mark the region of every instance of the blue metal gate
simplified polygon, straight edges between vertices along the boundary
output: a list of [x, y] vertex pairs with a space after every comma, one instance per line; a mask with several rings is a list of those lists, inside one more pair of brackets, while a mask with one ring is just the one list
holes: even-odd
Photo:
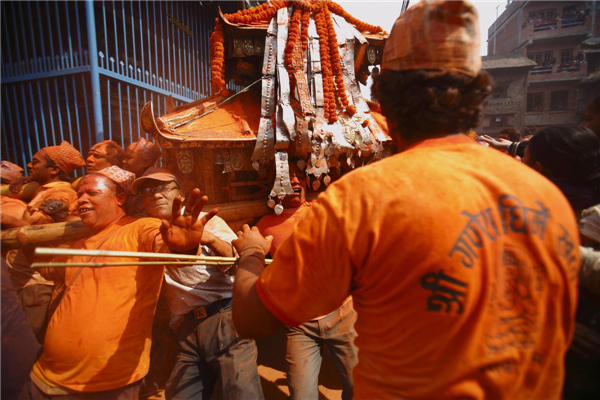
[[[220, 6], [229, 12], [238, 5], [231, 2], [139, 1], [86, 1], [18, 2], [2, 1], [1, 6], [2, 21], [1, 76], [1, 157], [24, 167], [38, 149], [67, 140], [80, 150], [84, 156], [93, 144], [104, 139], [112, 139], [124, 147], [143, 136], [152, 141], [139, 127], [139, 113], [142, 106], [149, 100], [153, 101], [157, 115], [165, 114], [167, 96], [172, 95], [176, 105], [196, 100], [211, 95], [209, 39]], [[240, 90], [237, 86], [230, 84], [230, 90]]]

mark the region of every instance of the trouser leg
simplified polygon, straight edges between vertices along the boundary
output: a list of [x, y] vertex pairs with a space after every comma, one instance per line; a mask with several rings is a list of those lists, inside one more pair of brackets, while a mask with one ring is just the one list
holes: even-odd
[[32, 328], [34, 334], [40, 344], [43, 344], [46, 326], [46, 317], [48, 309], [52, 296], [53, 286], [36, 284], [36, 285], [29, 286], [19, 291], [18, 296], [22, 305], [24, 313], [28, 319]]
[[165, 391], [165, 396], [167, 400], [185, 400], [198, 399], [209, 400], [213, 392], [216, 380], [216, 376], [210, 368], [203, 355], [202, 343], [199, 340], [199, 330], [203, 329], [202, 321], [191, 320], [186, 318], [182, 323], [178, 331], [178, 335], [179, 349], [176, 358], [174, 367], [166, 384]]
[[231, 306], [221, 310], [216, 316], [213, 327], [215, 333], [209, 341], [211, 345], [207, 350], [207, 360], [211, 367], [220, 378], [222, 386], [222, 396], [224, 400], [236, 400], [255, 399], [259, 400], [264, 399], [257, 364], [257, 348], [254, 340], [242, 339], [238, 336], [233, 325]]
[[343, 390], [342, 395], [342, 400], [350, 400], [353, 396], [353, 377], [352, 373], [354, 368], [358, 362], [357, 349], [354, 344], [354, 340], [356, 336], [354, 325], [357, 315], [352, 306], [352, 301], [350, 301], [324, 320], [320, 321], [323, 335], [328, 350], [327, 355], [334, 360]]
[[286, 327], [286, 347], [287, 379], [290, 392], [290, 398], [293, 400], [299, 400], [318, 399], [318, 377], [321, 365], [322, 359], [323, 342], [318, 338], [318, 322], [312, 321], [301, 325], [298, 327]]

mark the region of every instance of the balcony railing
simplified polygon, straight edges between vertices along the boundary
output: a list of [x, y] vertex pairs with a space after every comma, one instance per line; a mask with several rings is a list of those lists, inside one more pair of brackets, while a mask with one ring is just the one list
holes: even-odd
[[557, 66], [556, 72], [559, 73], [564, 73], [568, 72], [579, 71], [580, 69], [580, 65], [582, 61], [576, 60], [571, 60]]
[[534, 32], [546, 30], [553, 30], [557, 28], [557, 24], [556, 19], [546, 20], [541, 20], [537, 19], [539, 20], [534, 20]]
[[548, 62], [545, 63], [537, 66], [532, 69], [531, 72], [532, 75], [543, 74], [548, 74], [553, 72], [553, 69], [554, 63]]
[[566, 28], [574, 27], [584, 25], [585, 23], [585, 16], [586, 15], [581, 12], [579, 13], [574, 13], [566, 15], [563, 15], [561, 19], [561, 29]]

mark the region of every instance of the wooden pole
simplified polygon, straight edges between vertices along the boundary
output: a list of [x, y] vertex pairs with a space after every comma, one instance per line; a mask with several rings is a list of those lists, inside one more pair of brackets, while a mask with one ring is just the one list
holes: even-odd
[[40, 245], [48, 245], [67, 242], [89, 236], [96, 233], [89, 229], [80, 221], [72, 221], [68, 222], [32, 226], [26, 226], [12, 229], [4, 230], [0, 233], [1, 239], [1, 247], [3, 252], [9, 250], [30, 247]]
[[[93, 235], [95, 232], [85, 227], [81, 221], [71, 221], [71, 222], [48, 224], [36, 226], [28, 226], [0, 231], [1, 241], [0, 247], [3, 251], [33, 246], [38, 246], [55, 244], [79, 239]], [[206, 212], [218, 207], [219, 211], [218, 216], [227, 222], [244, 220], [246, 219], [262, 217], [273, 212], [266, 204], [266, 199], [261, 199], [257, 200], [233, 202], [230, 203], [206, 205], [202, 210]]]

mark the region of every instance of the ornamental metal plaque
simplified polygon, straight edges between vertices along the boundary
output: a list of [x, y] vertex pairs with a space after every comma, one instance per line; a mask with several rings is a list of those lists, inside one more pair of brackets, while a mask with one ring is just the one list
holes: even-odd
[[243, 43], [243, 51], [245, 55], [249, 56], [253, 55], [254, 51], [254, 43], [252, 38], [244, 38]]

